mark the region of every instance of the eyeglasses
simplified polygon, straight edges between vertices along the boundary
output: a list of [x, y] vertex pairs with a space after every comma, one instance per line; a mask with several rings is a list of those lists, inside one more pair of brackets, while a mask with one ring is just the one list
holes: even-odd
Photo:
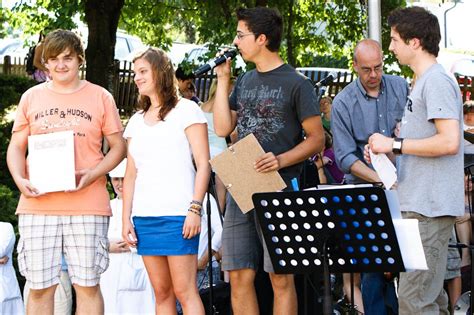
[[250, 35], [254, 35], [254, 33], [250, 32], [248, 33], [238, 33], [236, 34], [236, 38], [240, 40], [244, 37]]
[[379, 73], [383, 71], [383, 65], [378, 65], [373, 68], [365, 67], [361, 67], [361, 72], [365, 74], [370, 74], [373, 70], [375, 73]]

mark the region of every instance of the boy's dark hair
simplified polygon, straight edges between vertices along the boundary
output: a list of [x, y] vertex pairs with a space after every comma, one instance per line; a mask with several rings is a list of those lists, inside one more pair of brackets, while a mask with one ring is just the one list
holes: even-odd
[[175, 72], [175, 75], [177, 79], [182, 81], [190, 79], [194, 79], [195, 77], [194, 73], [190, 72], [185, 72], [182, 67], [178, 67]]
[[283, 20], [278, 10], [277, 9], [262, 7], [256, 7], [254, 8], [241, 8], [236, 11], [238, 21], [244, 21], [251, 32], [257, 37], [262, 34], [266, 36], [268, 41], [266, 46], [269, 51], [278, 52], [282, 40], [283, 24]]
[[439, 45], [441, 38], [439, 22], [436, 16], [425, 9], [420, 7], [411, 7], [407, 8], [399, 8], [391, 12], [388, 18], [388, 23], [390, 27], [393, 27], [400, 36], [406, 43], [413, 38], [419, 39], [423, 50], [437, 57], [439, 50]]

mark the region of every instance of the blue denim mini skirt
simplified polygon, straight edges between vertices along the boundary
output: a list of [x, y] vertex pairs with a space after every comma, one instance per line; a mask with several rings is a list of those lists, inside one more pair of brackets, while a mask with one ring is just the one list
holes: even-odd
[[182, 231], [186, 216], [158, 216], [156, 217], [133, 217], [133, 221], [135, 228], [135, 232], [137, 236], [137, 251], [139, 255], [150, 256], [164, 256], [187, 255], [193, 255], [198, 253], [199, 239], [199, 234], [190, 239], [183, 238]]

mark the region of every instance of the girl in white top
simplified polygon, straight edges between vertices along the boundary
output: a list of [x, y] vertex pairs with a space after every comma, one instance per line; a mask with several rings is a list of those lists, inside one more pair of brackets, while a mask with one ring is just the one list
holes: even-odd
[[[180, 302], [185, 314], [204, 315], [204, 309], [196, 285], [197, 256], [200, 230], [202, 200], [207, 189], [210, 174], [209, 155], [206, 121], [202, 112], [196, 104], [186, 99], [178, 99], [176, 83], [172, 63], [165, 53], [159, 49], [149, 48], [134, 59], [135, 82], [140, 95], [139, 104], [143, 110], [137, 113], [130, 119], [124, 135], [128, 143], [127, 165], [123, 190], [123, 223], [122, 236], [129, 246], [137, 246], [138, 254], [143, 255], [143, 259], [155, 293], [157, 314], [176, 314], [176, 297]], [[191, 161], [194, 156], [196, 169]]]
[[0, 314], [24, 314], [24, 307], [18, 283], [13, 265], [12, 254], [15, 242], [15, 236], [13, 227], [10, 223], [4, 222], [0, 222]]

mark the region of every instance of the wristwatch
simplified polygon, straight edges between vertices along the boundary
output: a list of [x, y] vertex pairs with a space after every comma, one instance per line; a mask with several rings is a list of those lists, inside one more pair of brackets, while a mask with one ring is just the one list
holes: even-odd
[[403, 138], [394, 138], [393, 144], [392, 147], [392, 152], [397, 155], [402, 154], [402, 150]]

